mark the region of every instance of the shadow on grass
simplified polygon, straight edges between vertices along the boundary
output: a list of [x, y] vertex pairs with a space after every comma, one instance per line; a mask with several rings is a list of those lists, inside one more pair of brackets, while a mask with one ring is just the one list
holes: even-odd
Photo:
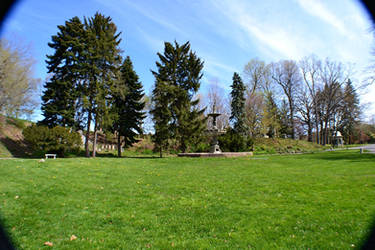
[[0, 249], [9, 250], [17, 249], [14, 247], [16, 246], [12, 240], [9, 233], [7, 232], [5, 227], [4, 225], [4, 221], [0, 215]]
[[[158, 156], [123, 156], [122, 158], [138, 159], [163, 159]], [[164, 158], [166, 158], [165, 156]]]
[[375, 162], [375, 154], [369, 153], [365, 153], [361, 154], [358, 152], [341, 152], [337, 151], [335, 152], [331, 152], [323, 154], [319, 154], [319, 156], [313, 155], [317, 158], [323, 160], [335, 161], [336, 160], [346, 160], [354, 162]]
[[370, 227], [370, 232], [368, 233], [363, 241], [360, 249], [368, 250], [373, 249], [375, 249], [375, 220], [374, 218], [372, 225]]
[[14, 157], [23, 157], [21, 158], [29, 157], [29, 152], [28, 148], [23, 142], [14, 140], [8, 137], [4, 138], [0, 138], [0, 141], [7, 149], [12, 155]]
[[160, 159], [160, 157], [159, 156], [151, 155], [123, 155], [120, 157], [117, 156], [112, 153], [97, 153], [96, 157], [97, 156], [99, 158], [123, 158], [140, 159]]

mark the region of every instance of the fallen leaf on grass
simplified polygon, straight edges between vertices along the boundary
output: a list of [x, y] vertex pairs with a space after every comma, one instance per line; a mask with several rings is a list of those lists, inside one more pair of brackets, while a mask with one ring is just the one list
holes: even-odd
[[53, 243], [48, 241], [44, 243], [44, 245], [49, 246], [51, 246], [52, 248], [53, 244]]
[[71, 235], [70, 240], [71, 241], [78, 239], [77, 238], [77, 236], [73, 235]]

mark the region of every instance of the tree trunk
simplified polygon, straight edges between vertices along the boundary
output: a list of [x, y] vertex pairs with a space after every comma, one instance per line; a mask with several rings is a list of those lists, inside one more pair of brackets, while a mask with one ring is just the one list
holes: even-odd
[[324, 127], [323, 132], [324, 130], [323, 139], [323, 145], [329, 144], [328, 143], [328, 120], [325, 120], [324, 123]]
[[295, 139], [295, 129], [294, 114], [294, 107], [293, 109], [292, 105], [290, 105], [290, 117], [291, 115], [290, 119], [291, 127], [292, 128], [291, 135], [292, 139]]
[[316, 139], [316, 143], [319, 144], [320, 144], [319, 133], [320, 133], [319, 126], [319, 118], [318, 114], [316, 101], [314, 99], [314, 108], [315, 122], [316, 136], [315, 134]]
[[310, 142], [314, 141], [312, 139], [312, 125], [310, 120], [308, 123], [308, 131], [307, 129], [308, 135], [308, 141]]
[[117, 133], [117, 145], [118, 153], [118, 157], [121, 157], [121, 138], [120, 133]]
[[90, 130], [91, 120], [92, 118], [91, 111], [89, 111], [88, 116], [87, 127], [85, 144], [85, 153], [86, 157], [90, 157], [89, 142]]
[[324, 127], [323, 126], [319, 127], [321, 128], [320, 131], [320, 139], [321, 145], [325, 145], [324, 136], [325, 131], [324, 133]]
[[96, 157], [96, 152], [97, 136], [97, 121], [95, 118], [94, 133], [93, 148], [92, 157]]
[[159, 150], [160, 158], [164, 157], [162, 155], [162, 147], [160, 146]]
[[320, 133], [319, 129], [319, 125], [317, 121], [315, 124], [316, 133], [315, 131], [316, 143], [319, 144], [320, 144], [319, 135], [320, 137], [319, 133]]

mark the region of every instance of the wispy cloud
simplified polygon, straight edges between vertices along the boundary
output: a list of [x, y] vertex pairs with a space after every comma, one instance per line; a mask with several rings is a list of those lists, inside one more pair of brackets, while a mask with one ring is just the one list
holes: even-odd
[[137, 30], [141, 37], [141, 39], [149, 48], [151, 50], [156, 53], [156, 52], [160, 52], [163, 51], [164, 47], [164, 42], [163, 40], [151, 35], [147, 32], [143, 30], [139, 27], [137, 27]]
[[123, 0], [123, 2], [130, 6], [147, 18], [158, 24], [175, 32], [182, 33], [183, 33], [180, 28], [179, 28], [171, 22], [170, 21], [165, 19], [166, 18], [162, 16], [157, 14], [157, 12], [150, 10], [144, 6], [139, 5], [135, 4], [138, 1], [131, 1]]
[[274, 23], [269, 23], [264, 20], [260, 19], [248, 12], [249, 8], [246, 2], [240, 1], [234, 6], [231, 1], [222, 1], [220, 2], [212, 2], [215, 7], [231, 22], [232, 28], [238, 28], [242, 31], [242, 35], [237, 32], [237, 42], [241, 47], [244, 41], [244, 35], [247, 39], [247, 44], [251, 41], [259, 47], [258, 49], [269, 55], [274, 54], [275, 52], [284, 57], [295, 59], [301, 58], [305, 53], [306, 44], [307, 46], [312, 42], [295, 33], [293, 34], [285, 27], [274, 25]]
[[118, 1], [108, 0], [95, 0], [98, 2], [114, 11], [123, 12], [123, 14], [127, 14], [129, 12], [124, 10], [129, 7], [136, 11], [143, 16], [155, 23], [171, 31], [183, 34], [182, 30], [174, 24], [164, 16], [163, 15], [159, 15], [157, 11], [154, 10], [156, 9], [150, 9], [151, 6], [148, 4], [142, 4], [142, 2], [134, 1], [122, 0]]
[[304, 10], [311, 15], [317, 17], [327, 23], [331, 25], [338, 31], [342, 34], [348, 37], [352, 37], [352, 35], [348, 32], [340, 18], [339, 18], [334, 14], [326, 7], [323, 4], [320, 0], [297, 0], [297, 2], [302, 8]]

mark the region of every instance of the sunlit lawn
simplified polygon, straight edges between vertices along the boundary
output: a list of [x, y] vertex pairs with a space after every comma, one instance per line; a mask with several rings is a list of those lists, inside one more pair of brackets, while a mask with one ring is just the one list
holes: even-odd
[[[91, 159], [79, 158], [48, 160], [42, 164], [33, 159], [0, 160], [0, 211], [6, 228], [18, 247], [29, 249], [43, 248], [46, 241], [52, 242], [53, 247], [61, 249], [89, 249], [93, 248], [114, 249], [154, 248], [165, 249], [174, 247], [187, 249], [204, 248], [278, 248], [321, 249], [358, 247], [366, 235], [375, 213], [375, 155], [363, 154], [349, 150], [344, 152], [332, 152], [303, 155], [273, 156], [258, 156], [251, 158], [147, 158], [101, 158]], [[70, 240], [72, 235], [77, 236], [76, 240]]]

